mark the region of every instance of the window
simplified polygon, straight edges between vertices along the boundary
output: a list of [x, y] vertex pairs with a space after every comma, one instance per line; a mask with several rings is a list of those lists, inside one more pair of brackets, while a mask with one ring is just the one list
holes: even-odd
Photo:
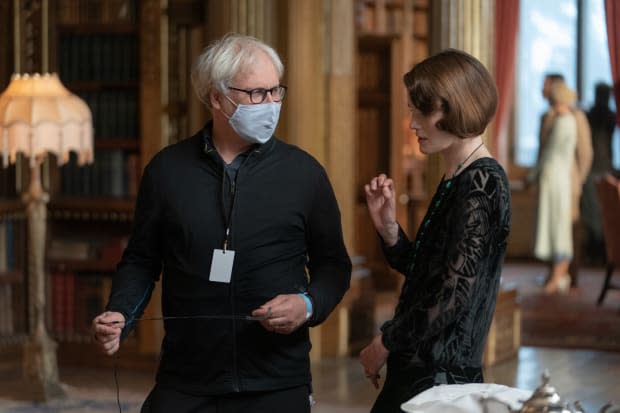
[[[529, 168], [535, 164], [538, 152], [538, 138], [540, 118], [547, 108], [547, 103], [542, 96], [542, 87], [545, 73], [561, 73], [570, 87], [580, 92], [580, 105], [585, 111], [594, 103], [594, 85], [599, 82], [612, 83], [606, 32], [604, 9], [604, 0], [557, 0], [553, 1], [521, 0], [521, 18], [520, 22], [517, 77], [517, 95], [515, 154], [515, 164]], [[613, 155], [615, 168], [620, 167], [620, 138], [616, 128]], [[584, 47], [579, 51], [578, 26], [580, 18], [582, 23], [581, 42]], [[577, 85], [577, 77], [578, 67], [581, 71], [581, 84]], [[581, 16], [578, 14], [581, 5]]]

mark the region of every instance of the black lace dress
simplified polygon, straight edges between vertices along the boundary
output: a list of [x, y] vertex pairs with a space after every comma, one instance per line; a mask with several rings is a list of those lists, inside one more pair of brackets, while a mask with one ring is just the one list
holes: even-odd
[[389, 352], [386, 382], [371, 412], [400, 412], [400, 404], [434, 385], [482, 382], [482, 359], [485, 342], [494, 311], [511, 219], [510, 195], [507, 177], [501, 166], [493, 158], [481, 158], [472, 163], [453, 179], [443, 179], [439, 185], [413, 243], [409, 241], [401, 228], [397, 242], [392, 248], [384, 247], [384, 253], [390, 265], [406, 276], [394, 317], [382, 326], [383, 342]]

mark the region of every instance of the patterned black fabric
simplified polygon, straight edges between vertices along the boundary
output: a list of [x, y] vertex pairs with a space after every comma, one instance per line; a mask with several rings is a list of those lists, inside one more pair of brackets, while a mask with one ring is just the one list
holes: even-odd
[[[394, 317], [382, 326], [383, 342], [387, 349], [412, 365], [422, 366], [433, 377], [438, 370], [449, 373], [471, 368], [480, 371], [484, 346], [494, 311], [511, 219], [510, 195], [507, 177], [501, 166], [493, 158], [481, 158], [472, 163], [459, 175], [451, 179], [441, 181], [416, 236], [415, 243], [410, 243], [401, 228], [397, 244], [384, 250], [388, 263], [406, 277]], [[421, 377], [411, 377], [412, 382]]]

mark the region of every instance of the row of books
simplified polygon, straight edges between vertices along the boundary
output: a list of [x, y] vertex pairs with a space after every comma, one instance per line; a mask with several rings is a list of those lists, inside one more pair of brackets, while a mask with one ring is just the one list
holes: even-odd
[[59, 77], [66, 83], [82, 81], [136, 82], [139, 75], [139, 46], [137, 34], [131, 33], [99, 33], [89, 34], [70, 32], [60, 34], [59, 41]]
[[46, 251], [48, 260], [54, 262], [53, 267], [65, 268], [67, 261], [99, 260], [109, 266], [109, 268], [115, 268], [116, 264], [120, 261], [122, 254], [127, 245], [128, 240], [127, 236], [120, 237], [116, 236], [109, 239], [102, 238], [90, 239], [80, 238], [74, 235], [69, 237], [63, 237], [59, 236], [50, 240]]
[[57, 0], [57, 7], [58, 15], [60, 24], [94, 23], [135, 23], [137, 20], [137, 0]]
[[111, 274], [91, 273], [80, 273], [56, 270], [50, 274], [51, 298], [51, 309], [48, 313], [49, 330], [55, 338], [65, 341], [78, 340], [89, 335], [92, 319], [103, 311], [108, 300], [112, 283]]
[[21, 268], [21, 259], [23, 252], [20, 248], [21, 242], [24, 238], [25, 227], [25, 223], [23, 219], [15, 219], [8, 217], [0, 217], [0, 274], [15, 271]]
[[18, 332], [25, 333], [25, 318], [26, 310], [24, 306], [24, 286], [22, 269], [24, 265], [23, 258], [24, 250], [21, 246], [25, 238], [26, 224], [23, 218], [12, 218], [4, 215], [0, 220], [0, 338], [11, 336]]
[[94, 135], [95, 139], [109, 138], [133, 140], [137, 140], [139, 135], [139, 117], [137, 101], [138, 100], [137, 91], [129, 90], [119, 90], [115, 91], [89, 92], [79, 93], [80, 97], [84, 100], [91, 110], [93, 119]]
[[61, 194], [75, 196], [135, 197], [137, 195], [140, 170], [138, 154], [120, 149], [113, 149], [109, 150], [95, 150], [95, 160], [91, 165], [78, 165], [76, 157], [72, 154], [69, 161], [61, 167]]
[[6, 168], [3, 168], [0, 164], [0, 198], [5, 198], [12, 199], [17, 197], [16, 184], [17, 186], [16, 177], [16, 172], [15, 165], [10, 165]]
[[26, 318], [27, 312], [25, 296], [25, 288], [23, 283], [8, 283], [0, 281], [0, 341], [4, 341], [3, 339], [26, 334]]

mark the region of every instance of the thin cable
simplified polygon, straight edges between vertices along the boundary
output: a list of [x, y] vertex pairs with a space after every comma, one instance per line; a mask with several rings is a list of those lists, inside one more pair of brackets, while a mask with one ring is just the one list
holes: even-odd
[[[263, 316], [239, 315], [193, 315], [171, 316], [165, 316], [147, 317], [137, 318], [131, 321], [133, 322], [142, 321], [170, 320], [175, 319], [210, 319], [233, 320], [256, 321], [262, 321], [267, 319], [271, 317], [271, 309], [268, 309], [267, 313]], [[120, 324], [122, 321], [111, 321], [113, 322], [100, 323], [106, 325], [111, 325]]]
[[116, 396], [119, 413], [122, 413], [122, 410], [120, 402], [120, 389], [118, 380], [117, 369], [117, 365], [116, 360], [118, 360], [118, 355], [114, 356], [113, 368], [114, 378], [116, 389]]

